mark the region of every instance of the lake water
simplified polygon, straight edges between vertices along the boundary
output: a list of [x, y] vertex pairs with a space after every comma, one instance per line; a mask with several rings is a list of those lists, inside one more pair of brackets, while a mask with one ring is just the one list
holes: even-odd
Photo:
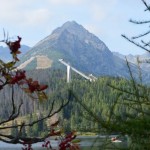
[[[96, 150], [103, 149], [106, 145], [109, 150], [110, 146], [112, 148], [123, 148], [127, 147], [127, 142], [123, 140], [121, 141], [123, 142], [116, 143], [112, 143], [110, 139], [110, 136], [107, 140], [105, 136], [84, 136], [80, 137], [76, 137], [82, 141], [79, 144], [79, 145], [81, 149], [82, 150]], [[22, 148], [23, 146], [19, 144], [7, 144], [3, 142], [0, 141], [0, 150], [22, 150]], [[35, 150], [46, 150], [46, 148], [42, 148], [42, 143], [44, 142], [40, 142], [40, 143], [33, 144], [32, 148]], [[58, 143], [59, 142], [55, 140], [51, 140], [51, 143], [52, 147], [57, 147]]]

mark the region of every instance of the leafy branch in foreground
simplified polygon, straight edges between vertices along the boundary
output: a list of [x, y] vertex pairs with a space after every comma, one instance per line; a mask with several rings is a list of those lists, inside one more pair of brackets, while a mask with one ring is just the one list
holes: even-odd
[[[23, 97], [20, 98], [20, 103], [17, 105], [15, 101], [15, 94], [16, 86], [26, 93], [29, 97], [29, 99], [36, 100], [40, 100], [38, 101], [42, 102], [48, 99], [47, 94], [46, 96], [45, 91], [48, 87], [47, 85], [41, 84], [37, 81], [35, 81], [31, 78], [27, 78], [26, 71], [24, 70], [18, 70], [15, 65], [19, 61], [18, 56], [21, 52], [19, 49], [21, 47], [20, 43], [22, 38], [18, 36], [16, 41], [13, 42], [8, 40], [8, 36], [7, 39], [4, 31], [4, 38], [1, 42], [5, 43], [8, 47], [12, 56], [12, 61], [8, 62], [4, 62], [3, 60], [0, 60], [0, 91], [1, 91], [6, 87], [10, 87], [11, 89], [11, 110], [7, 117], [8, 118], [2, 118], [0, 122], [0, 141], [7, 143], [18, 144], [16, 143], [24, 144], [25, 147], [31, 149], [32, 144], [35, 143], [43, 141], [47, 138], [56, 134], [57, 133], [53, 132], [52, 133], [48, 131], [45, 135], [37, 137], [36, 136], [30, 137], [32, 136], [27, 136], [23, 134], [23, 130], [27, 127], [30, 128], [42, 121], [50, 118], [59, 112], [69, 103], [70, 95], [69, 93], [68, 95], [68, 99], [66, 100], [62, 99], [60, 95], [59, 97], [61, 98], [61, 102], [59, 106], [55, 107], [56, 102], [53, 100], [49, 109], [46, 114], [42, 116], [42, 117], [32, 121], [27, 120], [23, 122], [16, 124], [10, 124], [13, 120], [17, 120], [20, 114], [21, 108], [24, 103], [23, 101]], [[15, 135], [8, 132], [7, 133], [8, 129], [17, 129], [18, 133]]]

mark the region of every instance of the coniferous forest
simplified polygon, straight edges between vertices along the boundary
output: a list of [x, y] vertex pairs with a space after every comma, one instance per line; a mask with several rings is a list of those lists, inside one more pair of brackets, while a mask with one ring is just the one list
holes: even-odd
[[[131, 94], [134, 90], [133, 84], [131, 80], [115, 77], [100, 77], [94, 82], [90, 82], [78, 75], [73, 73], [71, 83], [66, 83], [66, 72], [62, 70], [33, 70], [27, 72], [28, 76], [38, 80], [42, 83], [48, 83], [49, 87], [46, 92], [48, 96], [48, 100], [42, 101], [30, 100], [31, 98], [25, 94], [21, 90], [15, 94], [15, 103], [19, 102], [21, 97], [24, 104], [21, 109], [21, 113], [20, 118], [24, 118], [24, 120], [20, 119], [13, 121], [12, 124], [17, 124], [17, 121], [25, 121], [27, 117], [29, 121], [36, 120], [39, 116], [39, 118], [46, 113], [46, 110], [48, 110], [52, 103], [52, 101], [55, 101], [55, 108], [59, 107], [63, 101], [67, 100], [67, 94], [68, 90], [72, 90], [77, 99], [70, 98], [69, 104], [64, 107], [55, 117], [61, 121], [63, 122], [62, 127], [65, 132], [69, 132], [73, 130], [80, 132], [93, 132], [96, 134], [104, 134], [106, 129], [99, 127], [99, 122], [94, 119], [91, 115], [93, 114], [98, 117], [104, 122], [109, 122], [113, 120], [115, 121], [124, 122], [137, 117], [142, 116], [142, 114], [138, 107], [135, 106], [135, 102], [133, 100], [135, 99], [133, 94]], [[1, 103], [0, 107], [1, 119], [7, 118], [8, 111], [11, 111], [11, 104], [9, 103], [11, 96], [11, 89], [8, 85], [0, 94], [1, 98]], [[45, 120], [33, 125], [32, 130], [27, 128], [24, 130], [24, 134], [27, 134], [31, 136], [39, 136], [48, 132], [51, 120], [45, 122]], [[150, 113], [146, 105], [144, 106], [146, 113]], [[12, 133], [14, 134], [18, 132], [15, 128], [15, 130], [12, 129]], [[16, 86], [15, 90], [19, 90], [17, 86]], [[143, 89], [141, 92], [145, 92]], [[133, 110], [133, 104], [135, 108]], [[9, 109], [5, 109], [6, 106]], [[113, 134], [115, 131], [113, 129]]]

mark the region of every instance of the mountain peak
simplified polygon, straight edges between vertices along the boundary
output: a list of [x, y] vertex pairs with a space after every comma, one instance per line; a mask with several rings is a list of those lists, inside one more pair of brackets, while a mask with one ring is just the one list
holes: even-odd
[[54, 30], [53, 31], [51, 34], [51, 35], [48, 36], [44, 39], [38, 42], [35, 46], [39, 45], [44, 42], [51, 40], [51, 39], [55, 40], [59, 38], [59, 36], [60, 38], [62, 34], [69, 34], [76, 35], [76, 36], [84, 38], [82, 37], [86, 35], [87, 35], [88, 31], [81, 25], [80, 26], [77, 22], [73, 21], [68, 21], [66, 22], [62, 25], [63, 26], [57, 28]]
[[[95, 49], [99, 51], [104, 51], [104, 53], [111, 53], [105, 44], [97, 37], [93, 34], [91, 33], [87, 30], [81, 25], [74, 21], [67, 21], [67, 22], [62, 25], [62, 26], [57, 28], [48, 36], [35, 45], [36, 48], [39, 45], [50, 45], [54, 48], [55, 46], [55, 49], [59, 49], [60, 48], [60, 44], [62, 46], [61, 49], [64, 47], [66, 47], [63, 49], [71, 49], [68, 47], [72, 47], [74, 49], [78, 49], [78, 50], [83, 48], [83, 44], [85, 47], [89, 47]], [[79, 46], [78, 48], [76, 47]], [[42, 49], [42, 46], [41, 47]], [[59, 45], [59, 48], [58, 47]]]
[[76, 34], [82, 34], [88, 31], [81, 25], [74, 21], [67, 21], [67, 22], [62, 25], [62, 26], [55, 29], [52, 33], [53, 34], [61, 34], [62, 32], [67, 30], [69, 33]]
[[62, 25], [62, 26], [57, 28], [52, 32], [51, 37], [59, 38], [69, 36], [71, 39], [71, 36], [74, 36], [74, 39], [79, 39], [81, 41], [85, 41], [88, 45], [89, 43], [90, 40], [92, 42], [90, 42], [93, 46], [94, 44], [98, 49], [99, 45], [101, 47], [103, 45], [105, 45], [100, 39], [93, 34], [91, 33], [87, 30], [81, 25], [74, 21], [67, 21], [67, 22]]
[[80, 25], [75, 21], [68, 21], [66, 22], [61, 26], [67, 28], [73, 26], [71, 27], [75, 26], [73, 27], [78, 26], [82, 26]]

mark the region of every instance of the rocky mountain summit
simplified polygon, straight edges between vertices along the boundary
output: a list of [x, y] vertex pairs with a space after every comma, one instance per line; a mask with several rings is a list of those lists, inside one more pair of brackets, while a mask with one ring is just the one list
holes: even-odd
[[[32, 58], [36, 58], [30, 61], [25, 67], [26, 69], [30, 68], [31, 69], [38, 68], [37, 64], [40, 64], [39, 60], [37, 59], [39, 55], [40, 56], [47, 57], [48, 62], [47, 66], [53, 68], [59, 68], [63, 66], [58, 61], [59, 58], [63, 59], [67, 62], [69, 62], [72, 66], [81, 71], [88, 74], [93, 74], [97, 76], [106, 76], [104, 75], [110, 76], [129, 77], [128, 70], [125, 60], [118, 56], [112, 53], [108, 48], [103, 41], [101, 41], [98, 37], [91, 33], [87, 30], [81, 25], [80, 25], [74, 21], [69, 21], [65, 23], [60, 27], [56, 28], [51, 34], [42, 40], [37, 43], [33, 48], [24, 55], [21, 59], [20, 65]], [[137, 68], [135, 64], [130, 64], [133, 71], [136, 75], [137, 69]]]

